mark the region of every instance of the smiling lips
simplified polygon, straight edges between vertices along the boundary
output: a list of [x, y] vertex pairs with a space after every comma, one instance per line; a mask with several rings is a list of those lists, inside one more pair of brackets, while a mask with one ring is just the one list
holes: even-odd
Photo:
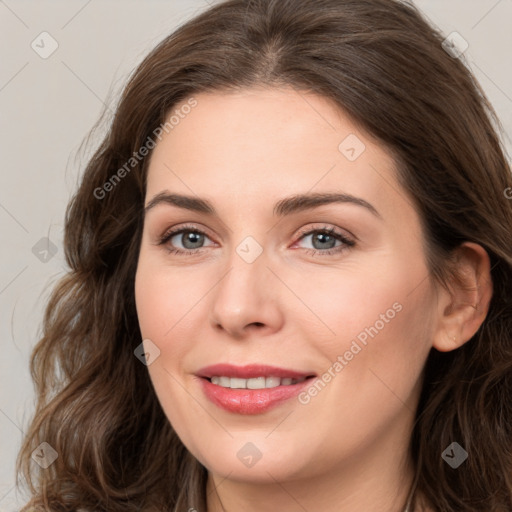
[[262, 365], [234, 366], [229, 364], [220, 364], [202, 368], [197, 374], [201, 379], [202, 388], [207, 398], [216, 405], [230, 412], [241, 414], [260, 414], [297, 395], [316, 375], [312, 373], [305, 373], [281, 368]]

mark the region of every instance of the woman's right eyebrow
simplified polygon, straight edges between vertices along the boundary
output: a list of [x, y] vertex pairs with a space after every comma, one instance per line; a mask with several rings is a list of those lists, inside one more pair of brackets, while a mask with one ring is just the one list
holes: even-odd
[[167, 204], [181, 208], [211, 215], [216, 215], [217, 213], [215, 209], [211, 203], [204, 199], [197, 197], [179, 194], [171, 193], [164, 191], [155, 195], [145, 207], [144, 210], [145, 214], [158, 205], [163, 204]]
[[[362, 207], [364, 208], [380, 219], [382, 219], [381, 215], [373, 205], [364, 199], [345, 193], [311, 193], [307, 194], [297, 194], [280, 200], [274, 205], [273, 214], [280, 217], [334, 203], [350, 204]], [[167, 191], [162, 191], [154, 196], [144, 208], [145, 215], [150, 210], [160, 204], [167, 204], [181, 208], [209, 215], [217, 215], [215, 208], [208, 200], [194, 196], [171, 193]]]

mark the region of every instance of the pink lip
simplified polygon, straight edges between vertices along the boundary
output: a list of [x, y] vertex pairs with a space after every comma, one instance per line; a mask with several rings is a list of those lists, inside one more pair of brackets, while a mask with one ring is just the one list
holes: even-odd
[[[298, 395], [303, 388], [309, 385], [314, 377], [313, 372], [307, 373], [263, 365], [234, 366], [229, 364], [219, 364], [203, 368], [197, 374], [200, 378], [200, 383], [207, 398], [217, 406], [229, 412], [250, 415], [263, 413]], [[247, 389], [232, 389], [213, 384], [208, 379], [213, 376], [226, 376], [242, 378], [253, 378], [261, 376], [273, 376], [283, 378], [295, 378], [310, 377], [300, 383], [289, 385], [282, 385], [272, 388], [251, 390]]]

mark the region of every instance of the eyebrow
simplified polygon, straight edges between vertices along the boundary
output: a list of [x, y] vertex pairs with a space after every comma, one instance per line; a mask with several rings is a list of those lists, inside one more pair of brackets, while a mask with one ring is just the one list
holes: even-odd
[[[346, 204], [351, 204], [365, 208], [378, 218], [382, 219], [382, 217], [375, 207], [364, 199], [349, 194], [341, 193], [310, 193], [308, 194], [298, 194], [279, 200], [275, 205], [273, 211], [274, 215], [281, 217], [329, 204], [339, 203]], [[164, 191], [154, 196], [144, 209], [145, 214], [158, 205], [163, 204], [167, 204], [192, 211], [209, 215], [217, 215], [216, 210], [210, 202], [204, 199], [192, 196], [171, 193]]]

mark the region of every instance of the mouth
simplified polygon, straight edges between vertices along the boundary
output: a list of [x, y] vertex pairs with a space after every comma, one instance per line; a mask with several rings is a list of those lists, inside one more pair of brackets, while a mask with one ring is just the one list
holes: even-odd
[[196, 374], [200, 379], [200, 383], [205, 396], [215, 405], [229, 412], [239, 414], [260, 414], [280, 405], [299, 394], [302, 389], [311, 383], [316, 376], [313, 372], [303, 372], [271, 366], [260, 365], [237, 366], [226, 364], [220, 364], [207, 367], [202, 369]]

